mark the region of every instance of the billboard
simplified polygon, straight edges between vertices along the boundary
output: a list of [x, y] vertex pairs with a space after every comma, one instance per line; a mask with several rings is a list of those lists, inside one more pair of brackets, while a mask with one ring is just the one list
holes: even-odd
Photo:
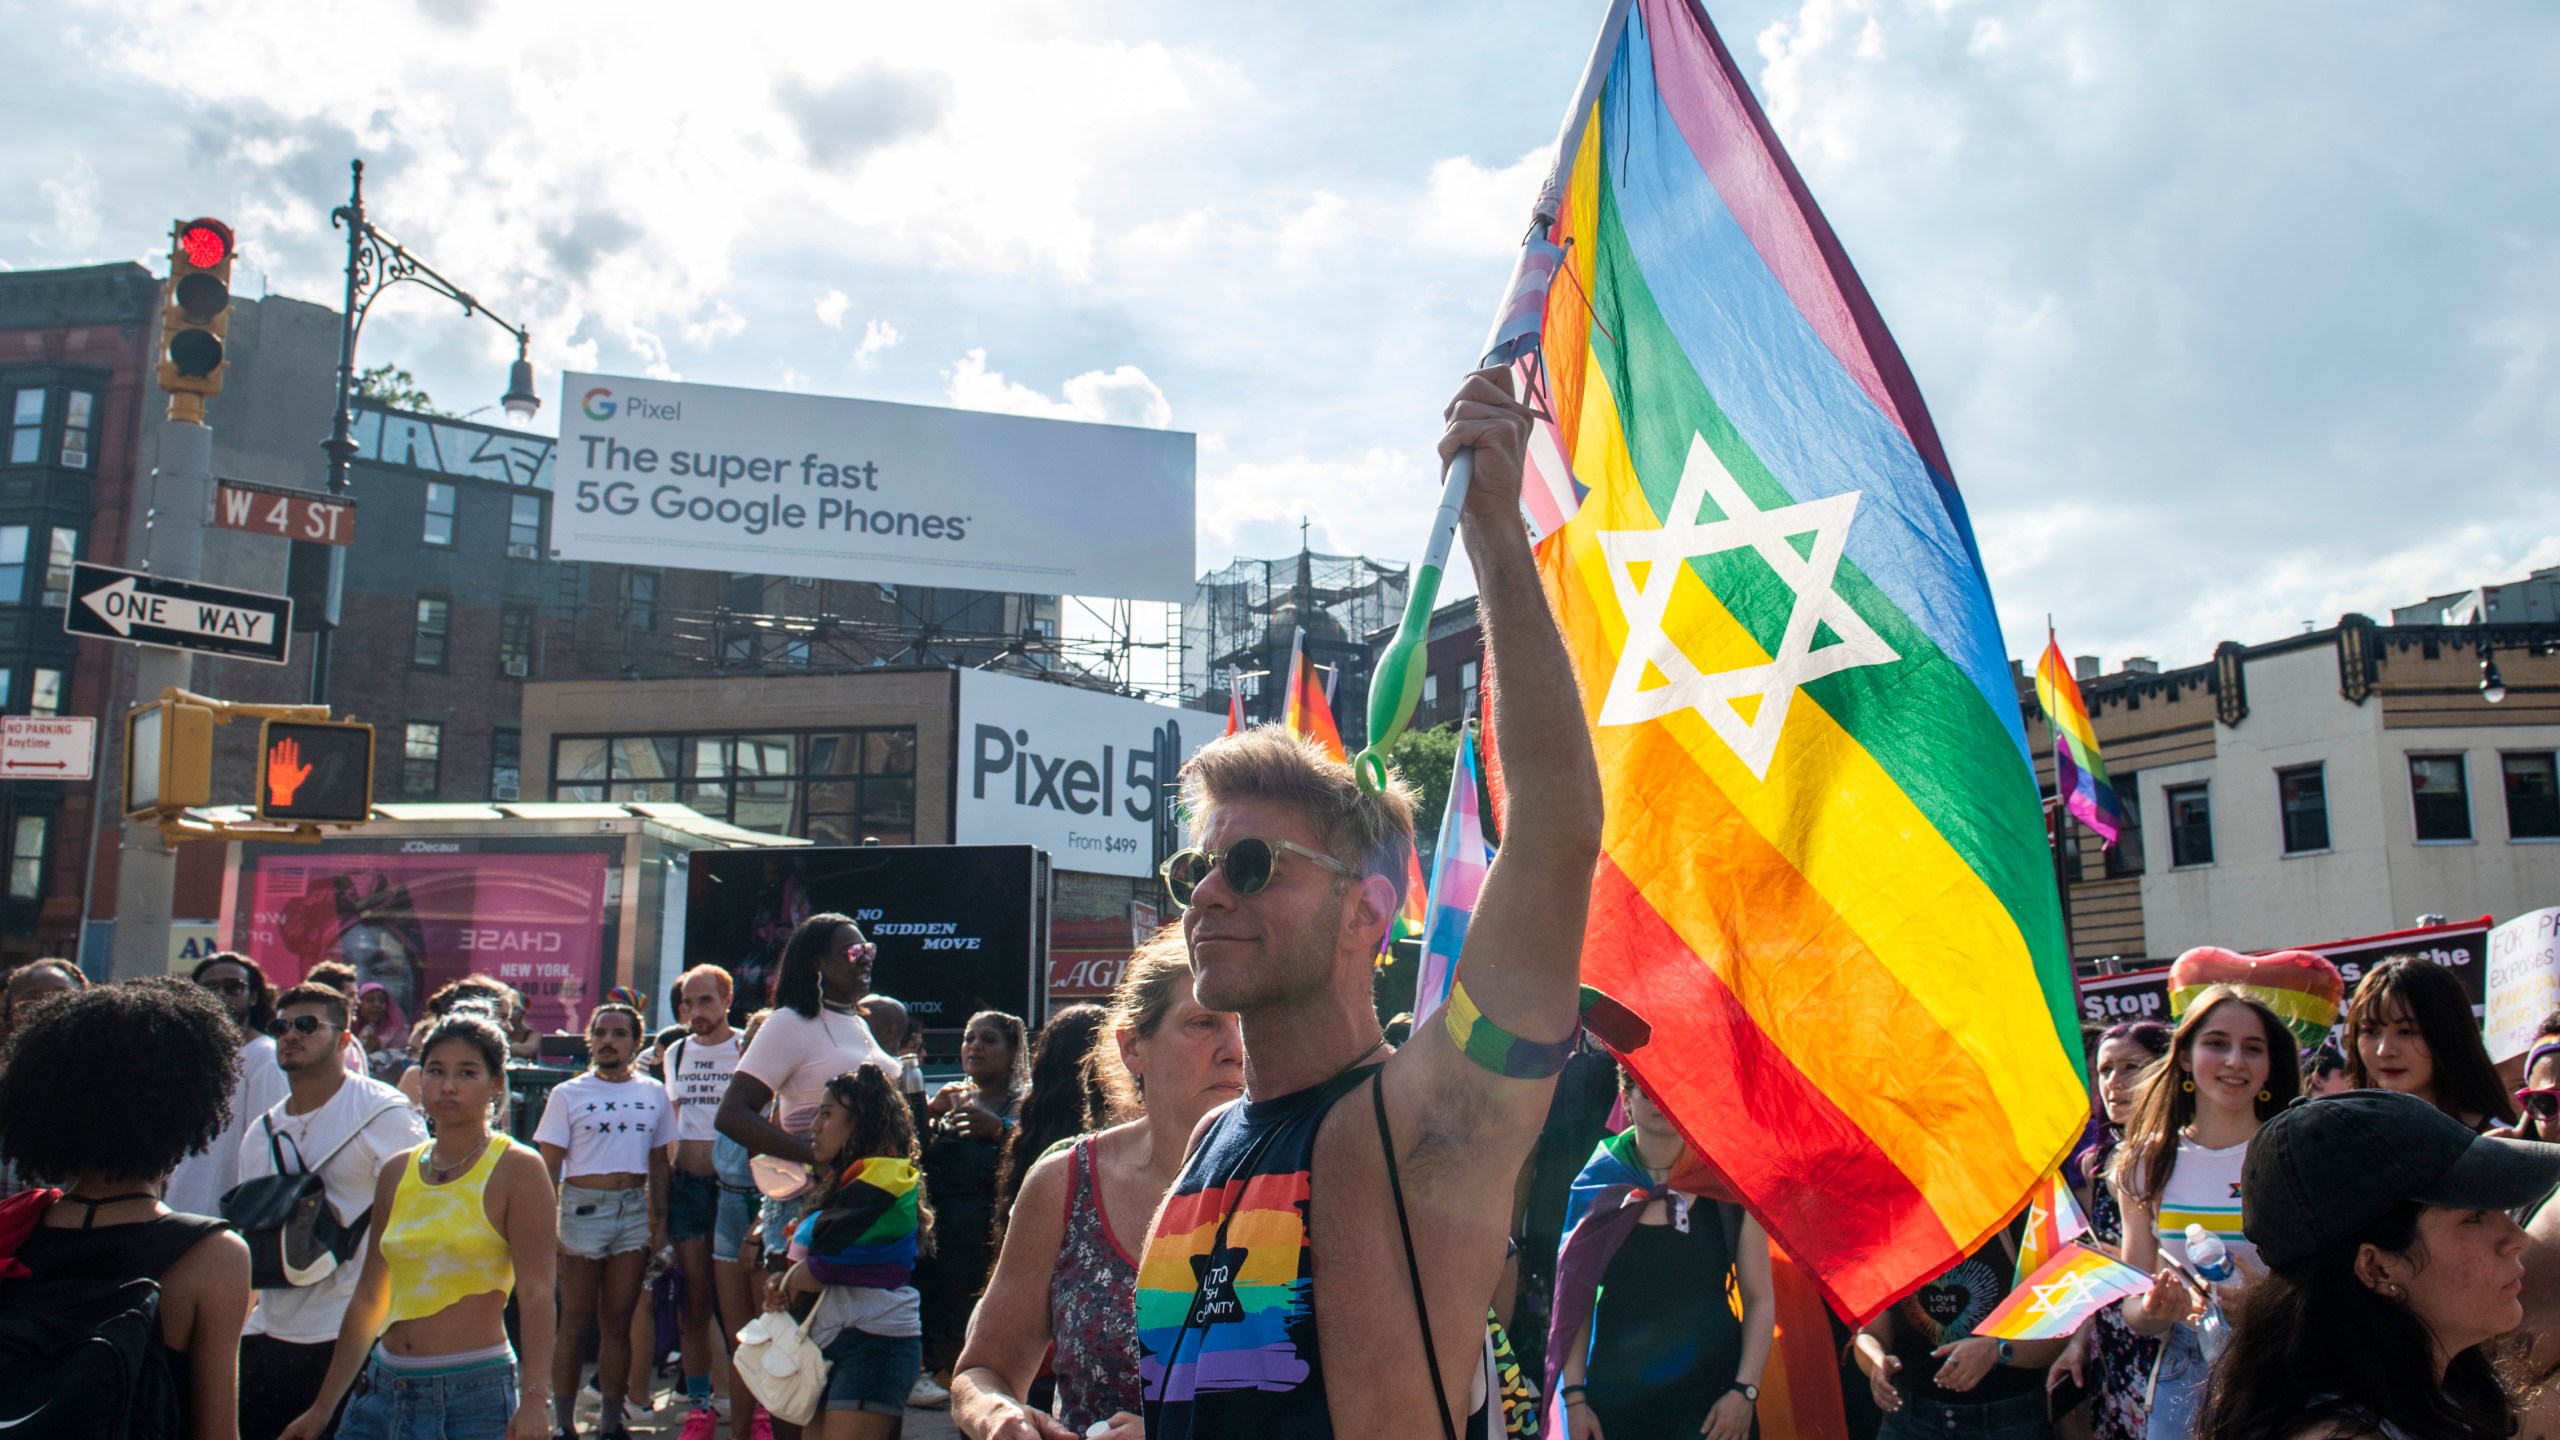
[[686, 966], [711, 963], [731, 972], [738, 1015], [770, 1004], [784, 942], [810, 915], [833, 911], [852, 916], [877, 946], [872, 989], [899, 998], [930, 1029], [956, 1032], [976, 1010], [1002, 1010], [1037, 1025], [1044, 1015], [1045, 945], [1040, 922], [1038, 855], [1029, 846], [837, 846], [697, 851], [690, 853], [684, 926]]
[[564, 376], [552, 541], [554, 558], [1008, 591], [1184, 602], [1193, 594], [1195, 443], [1189, 433], [572, 372]]
[[424, 999], [445, 984], [476, 972], [499, 979], [526, 995], [535, 1029], [580, 1031], [601, 990], [609, 855], [601, 851], [490, 851], [452, 842], [411, 841], [395, 852], [244, 848], [232, 925], [238, 945], [279, 988], [293, 983], [318, 963], [341, 959], [356, 969], [360, 982], [382, 982], [407, 1016], [417, 1018]]
[[962, 844], [1027, 844], [1048, 851], [1057, 869], [1144, 878], [1155, 873], [1158, 819], [1182, 762], [1212, 738], [1219, 717], [1073, 687], [974, 670], [960, 671], [959, 756], [953, 834]]

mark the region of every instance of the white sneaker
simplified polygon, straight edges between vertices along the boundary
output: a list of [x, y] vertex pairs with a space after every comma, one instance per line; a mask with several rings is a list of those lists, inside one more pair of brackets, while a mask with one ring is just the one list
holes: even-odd
[[907, 1402], [911, 1407], [926, 1408], [940, 1408], [946, 1405], [950, 1398], [950, 1391], [936, 1381], [931, 1374], [920, 1372], [907, 1397]]

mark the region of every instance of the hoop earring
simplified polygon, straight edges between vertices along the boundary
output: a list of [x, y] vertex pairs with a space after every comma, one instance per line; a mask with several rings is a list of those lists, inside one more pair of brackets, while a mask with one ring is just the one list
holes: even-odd
[[2271, 1089], [2263, 1087], [2256, 1097], [2259, 1104], [2269, 1103], [2273, 1100]]
[[2183, 1092], [2192, 1093], [2196, 1090], [2196, 1086], [2192, 1076], [2182, 1077], [2181, 1088]]

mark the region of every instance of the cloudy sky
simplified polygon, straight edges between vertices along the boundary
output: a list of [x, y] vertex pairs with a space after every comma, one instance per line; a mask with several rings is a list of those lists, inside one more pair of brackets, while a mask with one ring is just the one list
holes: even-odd
[[[241, 288], [332, 301], [342, 254], [326, 221], [360, 153], [376, 221], [533, 330], [547, 387], [563, 366], [1180, 427], [1200, 436], [1199, 564], [1294, 550], [1303, 516], [1318, 548], [1407, 558], [1431, 507], [1437, 406], [1476, 347], [1601, 6], [1598, 0], [1243, 5], [1107, 0], [928, 6], [401, 0], [323, 7], [300, 0], [0, 0], [13, 83], [0, 96], [0, 265], [18, 269], [158, 255], [172, 215], [210, 211], [241, 228]], [[2443, 6], [2208, 0], [1745, 0], [1711, 7], [1920, 376], [1975, 516], [2014, 654], [2033, 657], [2050, 611], [2071, 650], [2196, 662], [2221, 638], [2256, 640], [2560, 562], [2560, 7], [2533, 0]], [[449, 409], [495, 398], [506, 342], [413, 289], [382, 304], [364, 358], [405, 363]]]

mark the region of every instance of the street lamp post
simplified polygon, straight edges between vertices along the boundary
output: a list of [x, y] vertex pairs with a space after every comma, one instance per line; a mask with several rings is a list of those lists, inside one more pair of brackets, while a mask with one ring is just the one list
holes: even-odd
[[[358, 448], [351, 437], [353, 400], [356, 387], [355, 357], [361, 327], [372, 303], [392, 284], [415, 282], [458, 303], [466, 316], [481, 315], [516, 337], [519, 349], [501, 405], [517, 421], [530, 420], [540, 408], [527, 351], [527, 328], [507, 322], [375, 227], [365, 216], [362, 188], [364, 165], [360, 159], [351, 162], [352, 185], [349, 202], [332, 213], [332, 224], [347, 231], [348, 241], [335, 408], [331, 436], [321, 444], [329, 463], [326, 489], [335, 497], [349, 490], [349, 466]], [[331, 643], [343, 588], [346, 548], [331, 546], [323, 616], [313, 630], [310, 696], [312, 703], [326, 705]]]

